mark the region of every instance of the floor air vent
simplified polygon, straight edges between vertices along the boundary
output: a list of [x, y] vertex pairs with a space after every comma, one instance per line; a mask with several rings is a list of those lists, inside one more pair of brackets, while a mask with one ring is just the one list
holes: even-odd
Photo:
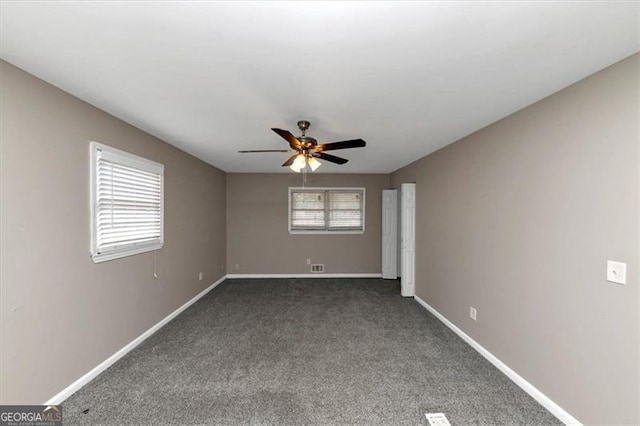
[[314, 273], [323, 273], [324, 271], [324, 264], [312, 264], [311, 267], [311, 272]]
[[451, 426], [448, 420], [444, 414], [442, 413], [425, 413], [425, 415], [430, 426]]

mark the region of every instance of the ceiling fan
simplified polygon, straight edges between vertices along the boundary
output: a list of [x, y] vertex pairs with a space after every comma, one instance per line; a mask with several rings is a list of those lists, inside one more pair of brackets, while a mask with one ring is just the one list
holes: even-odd
[[325, 153], [325, 151], [362, 147], [366, 146], [366, 142], [361, 139], [357, 139], [337, 142], [322, 144], [318, 144], [316, 139], [305, 134], [306, 130], [310, 127], [310, 122], [306, 120], [301, 120], [296, 122], [303, 135], [296, 137], [288, 131], [276, 128], [270, 129], [286, 140], [291, 148], [290, 150], [242, 150], [237, 152], [242, 153], [286, 152], [297, 152], [281, 166], [289, 167], [296, 172], [300, 172], [305, 169], [307, 165], [314, 171], [322, 164], [316, 159], [321, 159], [338, 164], [344, 164], [349, 160]]

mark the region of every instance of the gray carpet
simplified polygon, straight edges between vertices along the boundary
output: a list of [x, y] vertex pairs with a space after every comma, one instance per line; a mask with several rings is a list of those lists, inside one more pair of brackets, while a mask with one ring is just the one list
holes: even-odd
[[329, 425], [338, 424], [361, 425], [425, 425], [425, 412], [444, 412], [452, 425], [473, 425], [560, 424], [554, 417], [412, 299], [400, 298], [398, 282], [373, 279], [283, 279], [251, 280], [227, 280], [62, 404], [66, 424], [172, 424]]

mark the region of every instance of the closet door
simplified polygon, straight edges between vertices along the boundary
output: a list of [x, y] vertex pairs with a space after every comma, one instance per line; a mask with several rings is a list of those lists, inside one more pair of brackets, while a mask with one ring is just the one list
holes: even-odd
[[397, 271], [398, 229], [397, 221], [398, 211], [397, 203], [398, 199], [397, 190], [383, 190], [382, 204], [382, 279], [397, 279], [398, 275]]
[[415, 294], [415, 183], [406, 183], [401, 185], [402, 198], [401, 203], [401, 211], [402, 261], [401, 295], [405, 297], [413, 297]]

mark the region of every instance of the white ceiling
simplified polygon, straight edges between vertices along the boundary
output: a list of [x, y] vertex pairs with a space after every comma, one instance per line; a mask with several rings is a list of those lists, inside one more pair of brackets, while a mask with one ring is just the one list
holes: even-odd
[[323, 142], [359, 138], [367, 140], [367, 148], [331, 152], [351, 160], [342, 167], [324, 163], [321, 172], [388, 173], [520, 109], [640, 50], [638, 2], [290, 2], [86, 2], [1, 2], [0, 57], [82, 99], [226, 171], [231, 172], [289, 172], [280, 166], [288, 154], [238, 154], [238, 149], [284, 149], [288, 145], [269, 128], [281, 127], [297, 135], [296, 120], [303, 118], [313, 122], [308, 134]]

